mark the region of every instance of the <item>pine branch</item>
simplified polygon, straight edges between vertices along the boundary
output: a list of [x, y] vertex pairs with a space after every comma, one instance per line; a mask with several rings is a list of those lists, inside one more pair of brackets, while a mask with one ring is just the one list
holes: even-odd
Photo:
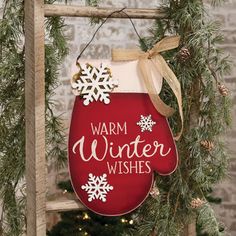
[[[9, 0], [4, 2], [4, 11], [3, 18], [0, 22], [0, 40], [1, 44], [0, 77], [0, 195], [3, 200], [3, 213], [1, 218], [2, 234], [12, 236], [22, 235], [25, 227], [25, 192], [23, 184], [25, 180], [25, 122], [24, 93], [24, 78], [25, 74], [24, 69], [25, 52], [22, 44], [24, 37], [24, 13], [23, 0]], [[62, 61], [67, 52], [66, 42], [63, 33], [64, 21], [60, 18], [49, 18], [47, 21], [47, 33], [49, 40], [46, 46], [46, 129], [47, 138], [46, 141], [48, 157], [53, 158], [57, 164], [61, 164], [65, 163], [66, 155], [66, 147], [63, 126], [59, 118], [54, 115], [53, 109], [51, 101], [54, 89], [58, 84], [58, 66]]]

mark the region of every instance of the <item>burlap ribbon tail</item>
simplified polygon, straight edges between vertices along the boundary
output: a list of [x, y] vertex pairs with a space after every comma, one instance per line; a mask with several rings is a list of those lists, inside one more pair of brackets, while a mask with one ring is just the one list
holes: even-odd
[[153, 104], [156, 110], [161, 114], [166, 117], [170, 116], [175, 112], [172, 108], [163, 102], [159, 96], [156, 88], [154, 82], [155, 78], [155, 74], [159, 72], [169, 85], [175, 95], [177, 99], [181, 121], [181, 129], [179, 133], [175, 136], [175, 140], [179, 140], [182, 134], [183, 130], [183, 117], [182, 102], [181, 87], [179, 82], [175, 75], [166, 62], [160, 53], [161, 52], [170, 50], [179, 47], [180, 36], [172, 36], [170, 37], [166, 37], [154, 45], [152, 49], [146, 52], [136, 49], [113, 49], [112, 53], [112, 57], [113, 61], [123, 61], [138, 60], [138, 67], [141, 73], [146, 89]]

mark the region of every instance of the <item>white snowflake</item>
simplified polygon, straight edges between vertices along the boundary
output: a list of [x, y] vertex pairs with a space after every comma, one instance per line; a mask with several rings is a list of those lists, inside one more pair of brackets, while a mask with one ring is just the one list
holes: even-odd
[[141, 132], [143, 132], [147, 130], [148, 131], [152, 132], [152, 128], [156, 123], [156, 122], [152, 120], [151, 115], [145, 116], [141, 115], [141, 118], [139, 122], [137, 122], [137, 125], [140, 126], [141, 130]]
[[95, 199], [99, 199], [103, 202], [106, 202], [106, 197], [107, 193], [111, 190], [113, 190], [113, 186], [109, 185], [106, 178], [107, 178], [107, 174], [104, 174], [100, 176], [96, 176], [91, 173], [88, 176], [88, 182], [84, 185], [83, 185], [80, 187], [88, 193], [88, 201], [90, 202]]
[[91, 102], [100, 100], [100, 101], [106, 103], [104, 104], [109, 104], [110, 102], [109, 94], [114, 88], [114, 87], [118, 86], [118, 81], [113, 79], [112, 80], [111, 74], [109, 69], [106, 65], [102, 64], [101, 63], [100, 68], [92, 67], [92, 66], [88, 64], [83, 64], [85, 65], [81, 65], [81, 70], [79, 75], [79, 79], [78, 79], [74, 82], [72, 82], [72, 87], [73, 89], [77, 89], [80, 94], [85, 99], [83, 103], [87, 106]]

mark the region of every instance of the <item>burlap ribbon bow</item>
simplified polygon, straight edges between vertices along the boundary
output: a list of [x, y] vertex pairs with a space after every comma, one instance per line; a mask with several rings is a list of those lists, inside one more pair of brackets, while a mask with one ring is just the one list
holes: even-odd
[[172, 115], [174, 111], [171, 107], [164, 103], [159, 96], [154, 84], [155, 77], [155, 73], [159, 72], [169, 85], [175, 95], [177, 99], [181, 121], [181, 128], [180, 132], [176, 135], [175, 140], [179, 140], [182, 134], [183, 130], [183, 118], [182, 101], [181, 88], [180, 84], [175, 75], [166, 62], [160, 53], [161, 52], [173, 49], [179, 46], [180, 36], [172, 36], [170, 37], [166, 37], [154, 45], [152, 49], [146, 52], [136, 49], [113, 49], [112, 54], [112, 59], [115, 61], [121, 61], [138, 60], [138, 68], [139, 68], [148, 93], [151, 100], [154, 106], [158, 112], [164, 116], [168, 117]]

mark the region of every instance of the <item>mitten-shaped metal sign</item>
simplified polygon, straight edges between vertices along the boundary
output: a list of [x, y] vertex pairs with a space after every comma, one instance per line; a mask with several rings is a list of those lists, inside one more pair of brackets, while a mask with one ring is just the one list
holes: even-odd
[[[113, 216], [127, 213], [138, 207], [145, 199], [148, 195], [153, 184], [154, 171], [161, 175], [167, 175], [171, 173], [176, 169], [178, 161], [177, 152], [174, 140], [167, 119], [158, 112], [151, 101], [148, 95], [137, 71], [137, 62], [117, 63], [106, 62], [101, 65], [98, 62], [94, 61], [89, 64], [81, 62], [80, 72], [76, 76], [72, 82], [73, 89], [82, 95], [76, 97], [72, 115], [69, 139], [69, 166], [72, 184], [77, 195], [83, 204], [93, 211], [100, 214]], [[162, 79], [160, 75], [158, 75], [156, 87], [160, 92]]]

